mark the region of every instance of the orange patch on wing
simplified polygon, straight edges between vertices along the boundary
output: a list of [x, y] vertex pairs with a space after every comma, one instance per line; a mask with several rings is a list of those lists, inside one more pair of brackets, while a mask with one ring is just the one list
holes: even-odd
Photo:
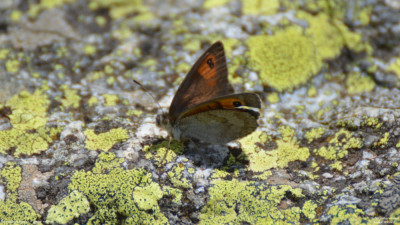
[[207, 56], [200, 65], [197, 71], [201, 76], [208, 80], [208, 79], [212, 79], [216, 77], [216, 74], [217, 68], [215, 55], [211, 54]]
[[208, 86], [215, 86], [216, 84], [216, 80], [209, 80], [207, 83]]
[[231, 98], [229, 99], [222, 99], [211, 102], [204, 103], [189, 109], [180, 116], [180, 118], [183, 118], [192, 115], [207, 111], [221, 109], [234, 109], [239, 106], [244, 106], [245, 102], [240, 99], [236, 98]]

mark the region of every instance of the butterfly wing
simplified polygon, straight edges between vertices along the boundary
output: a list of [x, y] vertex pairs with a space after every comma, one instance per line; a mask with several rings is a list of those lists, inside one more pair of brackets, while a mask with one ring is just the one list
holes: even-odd
[[207, 111], [214, 110], [233, 110], [246, 111], [249, 113], [253, 113], [257, 120], [259, 115], [257, 110], [261, 108], [261, 101], [258, 95], [253, 93], [239, 93], [227, 95], [210, 100], [199, 104], [189, 109], [184, 112], [178, 117], [178, 121], [196, 114]]
[[180, 131], [181, 139], [196, 139], [204, 142], [218, 144], [223, 144], [245, 136], [254, 131], [258, 126], [257, 119], [259, 118], [259, 114], [258, 110], [261, 106], [260, 98], [256, 94], [248, 93], [241, 93], [221, 97], [198, 105], [183, 113], [179, 118], [176, 125]]
[[233, 93], [233, 89], [229, 82], [227, 77], [228, 73], [223, 45], [218, 41], [208, 48], [204, 54], [198, 59], [189, 72], [178, 89], [169, 109], [169, 119], [171, 124], [173, 124], [180, 114], [190, 108], [202, 102], [221, 96]]
[[253, 132], [258, 126], [257, 119], [250, 113], [244, 111], [234, 110], [212, 110], [199, 113], [190, 117], [185, 118], [179, 122], [179, 127], [181, 134], [180, 140], [199, 140], [207, 143], [218, 144], [224, 144], [245, 136]]

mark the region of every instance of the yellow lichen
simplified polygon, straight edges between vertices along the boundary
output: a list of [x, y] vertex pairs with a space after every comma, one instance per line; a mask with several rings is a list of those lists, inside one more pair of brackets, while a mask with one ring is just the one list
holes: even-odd
[[209, 9], [217, 7], [224, 5], [230, 1], [231, 0], [205, 0], [203, 3], [203, 8], [205, 9]]
[[96, 54], [97, 50], [96, 46], [88, 44], [89, 45], [85, 45], [84, 50], [83, 48], [84, 53], [88, 55], [92, 55]]
[[322, 64], [315, 51], [315, 47], [309, 39], [303, 35], [301, 29], [296, 27], [292, 27], [279, 32], [274, 35], [264, 35], [252, 36], [246, 40], [249, 47], [248, 59], [249, 59], [250, 68], [255, 70], [260, 71], [260, 77], [264, 85], [270, 86], [279, 91], [291, 90], [297, 86], [306, 82], [309, 78], [317, 73], [320, 69]]
[[64, 91], [64, 95], [60, 100], [63, 106], [67, 108], [68, 107], [77, 108], [80, 106], [80, 102], [81, 98], [77, 93], [77, 90], [70, 89], [68, 86], [69, 85], [63, 85], [59, 88]]
[[392, 72], [397, 75], [397, 76], [400, 80], [400, 57], [398, 57], [391, 63], [390, 63], [388, 67], [388, 71]]
[[385, 147], [387, 144], [390, 138], [390, 133], [388, 132], [386, 132], [382, 138], [381, 138], [376, 142], [374, 144], [375, 147]]
[[278, 103], [280, 100], [279, 94], [276, 92], [272, 92], [274, 93], [269, 94], [267, 97], [268, 102], [272, 104]]
[[287, 166], [291, 162], [299, 160], [304, 162], [309, 156], [309, 149], [305, 147], [300, 147], [296, 137], [296, 134], [294, 130], [288, 127], [281, 127], [280, 131], [282, 134], [282, 138], [275, 141], [277, 145], [277, 149], [271, 150], [265, 150], [255, 143], [264, 143], [268, 140], [268, 136], [264, 133], [255, 131], [254, 133], [240, 140], [242, 147], [244, 156], [249, 160], [249, 170], [256, 172], [262, 172], [269, 169], [278, 167], [282, 168]]
[[199, 224], [249, 224], [282, 224], [299, 223], [301, 211], [298, 207], [289, 207], [285, 209], [280, 209], [279, 204], [282, 200], [288, 191], [295, 196], [302, 198], [301, 189], [294, 189], [288, 185], [273, 186], [269, 187], [265, 185], [249, 181], [239, 181], [236, 179], [229, 181], [217, 179], [213, 181], [213, 185], [208, 192], [210, 196], [206, 205], [202, 208], [200, 218]]
[[49, 144], [54, 140], [59, 132], [61, 132], [61, 127], [50, 128], [45, 126], [48, 119], [47, 112], [50, 101], [47, 95], [42, 92], [47, 88], [43, 86], [43, 89], [38, 89], [32, 94], [24, 90], [7, 101], [6, 106], [9, 106], [12, 110], [12, 114], [9, 116], [13, 129], [0, 131], [0, 153], [5, 154], [7, 150], [14, 148], [13, 154], [17, 157], [21, 155], [30, 155], [39, 153], [47, 149]]
[[108, 94], [104, 94], [103, 96], [105, 100], [105, 101], [104, 105], [107, 106], [114, 106], [118, 103], [119, 99], [119, 96], [118, 95]]
[[120, 19], [125, 17], [131, 14], [148, 12], [148, 8], [144, 5], [142, 0], [91, 0], [89, 3], [89, 8], [92, 10], [96, 10], [100, 8], [108, 8], [109, 10], [109, 14], [112, 19]]
[[8, 194], [17, 195], [17, 190], [19, 186], [22, 179], [21, 175], [22, 169], [13, 162], [9, 162], [5, 164], [5, 166], [0, 171], [0, 178], [0, 183], [4, 183], [1, 181], [4, 180], [6, 185], [5, 184], [6, 188]]
[[308, 88], [307, 91], [307, 96], [310, 97], [315, 97], [318, 93], [317, 89], [314, 87], [316, 86], [312, 86]]
[[85, 146], [90, 150], [98, 150], [107, 151], [115, 144], [126, 140], [130, 137], [129, 136], [126, 130], [122, 128], [116, 128], [104, 133], [99, 134], [95, 134], [94, 130], [90, 129], [85, 130], [84, 133], [86, 137]]
[[90, 171], [81, 170], [74, 173], [71, 178], [71, 182], [68, 187], [70, 191], [77, 190], [82, 192], [93, 206], [94, 212], [88, 222], [88, 224], [119, 224], [123, 223], [128, 224], [167, 224], [168, 220], [163, 214], [158, 204], [164, 193], [158, 184], [154, 182], [152, 175], [142, 168], [124, 169], [120, 164], [125, 161], [120, 158], [116, 158], [114, 153], [102, 153], [99, 156], [94, 168]]
[[4, 48], [2, 49], [0, 49], [0, 60], [4, 60], [8, 55], [10, 51], [10, 49]]
[[338, 171], [342, 171], [343, 167], [343, 166], [341, 161], [337, 161], [333, 163], [328, 166], [332, 169], [334, 169]]
[[379, 118], [365, 117], [363, 117], [363, 120], [362, 125], [365, 126], [372, 127], [376, 129], [378, 129], [382, 127], [383, 123], [381, 123], [379, 122]]
[[80, 214], [85, 214], [89, 212], [90, 208], [89, 202], [82, 192], [78, 191], [79, 190], [74, 190], [66, 197], [61, 200], [57, 205], [53, 205], [48, 211], [48, 214], [46, 219], [46, 223], [54, 223], [65, 224], [75, 218], [80, 216]]
[[42, 92], [44, 91], [38, 89], [32, 94], [26, 91], [22, 91], [17, 95], [13, 96], [10, 100], [7, 101], [6, 106], [8, 106], [12, 109], [12, 113], [9, 117], [10, 121], [14, 128], [21, 130], [37, 129], [37, 128], [45, 126], [48, 120], [47, 116], [47, 112], [50, 101], [47, 95]]
[[98, 102], [98, 98], [94, 96], [91, 96], [88, 101], [89, 106], [91, 107], [97, 104]]
[[333, 205], [333, 206], [329, 208], [328, 213], [332, 218], [330, 222], [330, 224], [344, 224], [342, 223], [351, 224], [378, 224], [382, 223], [381, 218], [378, 218], [368, 217], [363, 210], [359, 208], [355, 205], [348, 204], [346, 205]]
[[310, 143], [314, 140], [319, 138], [324, 134], [325, 130], [325, 128], [321, 127], [317, 127], [319, 128], [314, 128], [310, 130], [305, 133], [305, 137], [308, 141], [308, 143]]
[[242, 6], [243, 14], [246, 15], [268, 15], [275, 14], [278, 10], [280, 6], [280, 4], [278, 0], [269, 0], [267, 1], [263, 0], [242, 0]]
[[303, 211], [302, 209], [303, 214], [307, 217], [310, 222], [312, 222], [317, 216], [316, 210], [318, 206], [314, 201], [310, 200], [309, 200], [305, 202], [303, 206]]
[[15, 59], [16, 60], [10, 60], [12, 59], [8, 60], [7, 60], [5, 64], [7, 72], [12, 73], [17, 73], [19, 71], [21, 62], [20, 61]]
[[[184, 147], [182, 143], [175, 141], [170, 142], [170, 144], [168, 141], [164, 141], [154, 146], [146, 146], [142, 149], [145, 153], [145, 158], [149, 159], [153, 158], [156, 162], [156, 164], [166, 163], [171, 162], [177, 157], [177, 155], [182, 153], [184, 149]], [[155, 151], [156, 155], [154, 157], [153, 154]]]
[[28, 11], [28, 15], [31, 17], [35, 17], [42, 11], [47, 9], [51, 9], [57, 7], [58, 7], [64, 4], [69, 3], [75, 2], [77, 0], [42, 0], [35, 4], [30, 4], [29, 10]]
[[358, 72], [351, 72], [347, 78], [346, 83], [347, 92], [350, 94], [357, 94], [365, 92], [369, 92], [373, 90], [375, 87], [375, 83], [371, 77], [367, 76], [363, 76]]
[[22, 12], [19, 10], [13, 10], [10, 15], [10, 17], [11, 21], [16, 22], [18, 22], [20, 19], [22, 15]]
[[348, 154], [348, 150], [351, 149], [360, 149], [363, 145], [362, 139], [357, 137], [353, 137], [353, 134], [346, 130], [342, 129], [336, 133], [334, 137], [330, 140], [328, 146], [324, 146], [317, 150], [315, 150], [316, 154], [329, 160], [335, 160], [340, 159], [344, 157]]
[[186, 43], [185, 41], [184, 48], [189, 51], [196, 52], [200, 50], [201, 46], [201, 41], [199, 40], [188, 40]]
[[192, 187], [192, 183], [185, 177], [184, 178], [183, 172], [187, 169], [181, 164], [175, 164], [168, 172], [168, 176], [170, 180], [174, 187], [188, 189]]
[[306, 30], [305, 34], [311, 39], [314, 44], [314, 48], [317, 53], [319, 58], [324, 60], [333, 58], [337, 57], [340, 53], [342, 48], [346, 46], [355, 51], [358, 52], [365, 50], [367, 51], [370, 50], [368, 45], [362, 42], [362, 38], [361, 34], [356, 33], [349, 31], [345, 24], [339, 20], [332, 19], [326, 14], [322, 13], [314, 16], [307, 13], [299, 12], [299, 18], [306, 19], [309, 24], [309, 26]]

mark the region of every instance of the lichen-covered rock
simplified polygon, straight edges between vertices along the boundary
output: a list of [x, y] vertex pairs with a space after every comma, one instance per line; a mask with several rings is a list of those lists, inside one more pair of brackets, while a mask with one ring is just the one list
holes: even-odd
[[[400, 59], [400, 6], [396, 1], [336, 0], [311, 0], [297, 1], [229, 0], [201, 1], [83, 0], [27, 1], [20, 5], [17, 1], [3, 0], [0, 4], [0, 221], [4, 223], [38, 224], [211, 224], [269, 224], [274, 223], [371, 224], [396, 222], [400, 214], [399, 179], [400, 163]], [[207, 47], [219, 40], [224, 44], [229, 79], [236, 92], [257, 92], [263, 101], [258, 130], [236, 142], [221, 146], [193, 142], [182, 143], [169, 139], [166, 132], [156, 127], [154, 119], [157, 113], [168, 108], [175, 92], [195, 61]]]

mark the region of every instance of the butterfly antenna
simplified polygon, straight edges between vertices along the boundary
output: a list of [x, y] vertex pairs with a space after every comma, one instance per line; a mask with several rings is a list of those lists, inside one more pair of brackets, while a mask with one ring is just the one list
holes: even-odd
[[158, 105], [159, 109], [163, 110], [160, 104], [159, 103], [154, 97], [149, 90], [145, 87], [141, 83], [134, 79], [133, 78], [133, 82], [134, 82], [141, 87], [142, 90], [146, 92], [145, 93], [149, 95], [157, 105]]

